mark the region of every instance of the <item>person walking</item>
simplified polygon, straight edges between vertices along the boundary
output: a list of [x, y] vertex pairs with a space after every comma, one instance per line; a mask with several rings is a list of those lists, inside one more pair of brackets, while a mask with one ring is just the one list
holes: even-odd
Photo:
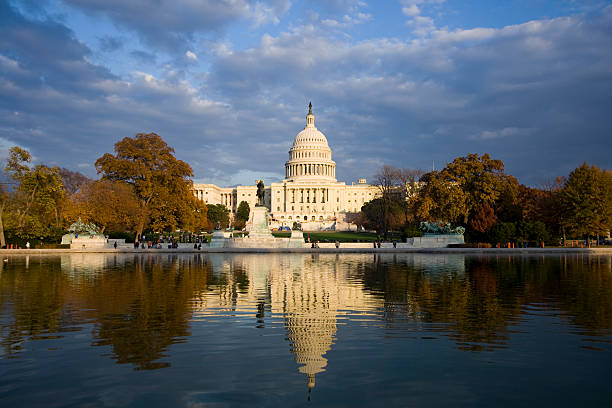
[[30, 244], [28, 240], [26, 243], [26, 249], [30, 249]]
[[116, 251], [117, 248], [117, 241], [115, 241], [113, 246]]

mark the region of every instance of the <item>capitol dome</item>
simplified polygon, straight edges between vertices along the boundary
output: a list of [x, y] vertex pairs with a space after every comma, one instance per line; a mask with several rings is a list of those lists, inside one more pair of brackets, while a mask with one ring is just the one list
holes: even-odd
[[309, 104], [309, 111], [306, 117], [306, 125], [304, 129], [296, 135], [293, 145], [289, 152], [289, 160], [285, 163], [286, 173], [286, 179], [289, 181], [322, 182], [320, 181], [336, 182], [335, 173], [335, 163], [332, 159], [332, 152], [329, 146], [325, 135], [316, 128], [314, 121], [315, 118], [312, 112], [312, 104]]

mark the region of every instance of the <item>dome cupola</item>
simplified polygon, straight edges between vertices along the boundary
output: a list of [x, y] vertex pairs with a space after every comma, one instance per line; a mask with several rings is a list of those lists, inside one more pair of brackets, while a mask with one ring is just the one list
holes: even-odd
[[289, 160], [285, 163], [286, 171], [286, 179], [290, 181], [336, 182], [335, 173], [335, 163], [332, 159], [332, 152], [329, 146], [325, 135], [316, 128], [315, 123], [315, 117], [312, 111], [312, 105], [310, 102], [308, 113], [306, 117], [306, 125], [303, 130], [296, 135], [293, 145], [289, 152]]

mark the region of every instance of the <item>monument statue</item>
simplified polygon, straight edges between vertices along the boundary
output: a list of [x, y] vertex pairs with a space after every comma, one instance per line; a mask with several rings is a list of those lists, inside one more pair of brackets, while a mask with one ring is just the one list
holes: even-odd
[[61, 244], [69, 244], [73, 248], [91, 248], [104, 247], [107, 241], [105, 236], [101, 232], [98, 226], [92, 223], [83, 223], [80, 217], [79, 217], [78, 221], [70, 225], [68, 229], [68, 234], [63, 234]]
[[92, 236], [101, 234], [99, 228], [95, 224], [91, 223], [83, 223], [80, 217], [79, 217], [78, 221], [70, 225], [68, 231], [74, 234], [81, 234], [92, 235]]
[[257, 198], [257, 202], [256, 206], [265, 206], [265, 202], [264, 197], [265, 193], [264, 192], [264, 184], [263, 180], [258, 180], [257, 183], [257, 194], [256, 192]]
[[452, 228], [450, 223], [446, 223], [442, 221], [436, 222], [421, 222], [420, 227], [423, 232], [429, 234], [450, 234], [461, 235], [465, 233], [465, 228], [461, 226], [457, 226], [456, 228]]

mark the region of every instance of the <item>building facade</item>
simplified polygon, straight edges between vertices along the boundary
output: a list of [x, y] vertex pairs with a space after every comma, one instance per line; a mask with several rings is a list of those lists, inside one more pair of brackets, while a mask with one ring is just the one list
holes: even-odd
[[[346, 222], [346, 214], [360, 211], [363, 204], [373, 199], [380, 193], [376, 186], [368, 185], [365, 179], [360, 179], [357, 184], [347, 184], [336, 180], [336, 164], [332, 159], [332, 151], [324, 134], [315, 127], [315, 118], [310, 104], [304, 129], [298, 133], [289, 152], [289, 159], [285, 164], [285, 177], [282, 182], [272, 183], [266, 186], [264, 200], [270, 215], [270, 226], [275, 227], [284, 225], [292, 226], [294, 221], [300, 222], [304, 230], [320, 230], [329, 229], [344, 230], [353, 229], [356, 227]], [[209, 204], [224, 204], [234, 216], [241, 201], [246, 201], [252, 209], [257, 202], [256, 185], [224, 188], [211, 184], [194, 184], [194, 192], [197, 198]]]

